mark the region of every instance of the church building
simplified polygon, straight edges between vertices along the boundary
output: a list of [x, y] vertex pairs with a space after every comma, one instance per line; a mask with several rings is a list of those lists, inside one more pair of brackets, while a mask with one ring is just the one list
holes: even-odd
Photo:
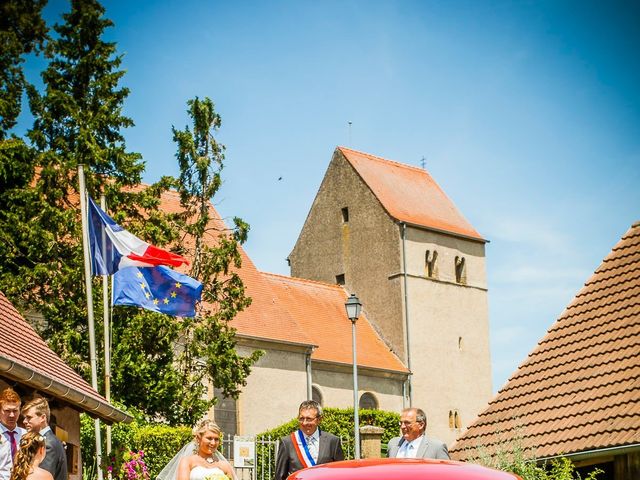
[[334, 154], [298, 239], [289, 257], [292, 276], [343, 285], [346, 291], [359, 297], [369, 320], [382, 339], [403, 362], [410, 374], [404, 386], [404, 405], [422, 407], [428, 415], [428, 432], [450, 444], [454, 441], [462, 426], [472, 421], [491, 397], [491, 377], [487, 288], [485, 264], [485, 240], [463, 216], [427, 171], [339, 146]]

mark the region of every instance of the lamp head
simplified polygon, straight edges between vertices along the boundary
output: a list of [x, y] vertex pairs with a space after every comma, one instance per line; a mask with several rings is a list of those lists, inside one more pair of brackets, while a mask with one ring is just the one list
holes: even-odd
[[357, 320], [361, 312], [362, 306], [358, 298], [355, 294], [351, 294], [345, 303], [345, 306], [348, 318], [353, 322]]

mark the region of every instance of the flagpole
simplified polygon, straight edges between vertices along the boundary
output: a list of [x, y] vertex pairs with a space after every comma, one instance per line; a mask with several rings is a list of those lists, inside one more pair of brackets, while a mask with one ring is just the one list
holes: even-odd
[[[110, 333], [110, 318], [109, 285], [109, 275], [102, 275], [103, 293], [103, 316], [104, 356], [105, 397], [109, 404], [111, 400], [110, 389], [111, 372], [110, 363], [110, 350], [111, 346]], [[111, 426], [106, 424], [106, 451], [107, 457], [111, 452]], [[102, 210], [106, 212], [107, 208], [105, 195], [103, 193], [100, 200]], [[103, 250], [103, 258], [106, 254], [106, 234], [104, 231], [102, 236]], [[106, 265], [106, 257], [105, 262]]]
[[[84, 260], [85, 282], [87, 301], [88, 322], [90, 355], [92, 386], [96, 392], [98, 391], [97, 378], [97, 365], [96, 358], [94, 316], [92, 292], [92, 283], [89, 246], [89, 236], [87, 220], [86, 190], [83, 165], [79, 163], [78, 168], [79, 187], [81, 214], [82, 233]], [[96, 448], [97, 474], [98, 480], [103, 480], [101, 467], [102, 459], [100, 421], [96, 418], [94, 421], [95, 428]]]

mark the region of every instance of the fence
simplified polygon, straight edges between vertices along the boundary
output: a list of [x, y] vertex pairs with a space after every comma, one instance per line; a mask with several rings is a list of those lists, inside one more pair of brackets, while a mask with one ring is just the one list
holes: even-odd
[[[275, 473], [275, 464], [279, 442], [279, 438], [271, 437], [256, 438], [254, 437], [235, 437], [231, 435], [225, 435], [221, 445], [221, 451], [234, 468], [236, 474], [239, 480], [273, 480]], [[341, 439], [345, 456], [345, 458], [352, 458], [351, 444], [345, 439]]]

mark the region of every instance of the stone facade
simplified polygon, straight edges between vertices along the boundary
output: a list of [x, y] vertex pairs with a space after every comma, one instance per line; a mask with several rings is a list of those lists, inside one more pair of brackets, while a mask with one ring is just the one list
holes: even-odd
[[[341, 154], [336, 153], [329, 167], [294, 248], [289, 257], [292, 276], [336, 284], [336, 275], [344, 275], [344, 284], [347, 291], [356, 293], [365, 307], [369, 320], [398, 357], [405, 358], [404, 335], [401, 291], [402, 285], [399, 279], [388, 277], [401, 271], [401, 246], [398, 240], [398, 228], [390, 218], [371, 191]], [[348, 219], [343, 218], [345, 208]]]

